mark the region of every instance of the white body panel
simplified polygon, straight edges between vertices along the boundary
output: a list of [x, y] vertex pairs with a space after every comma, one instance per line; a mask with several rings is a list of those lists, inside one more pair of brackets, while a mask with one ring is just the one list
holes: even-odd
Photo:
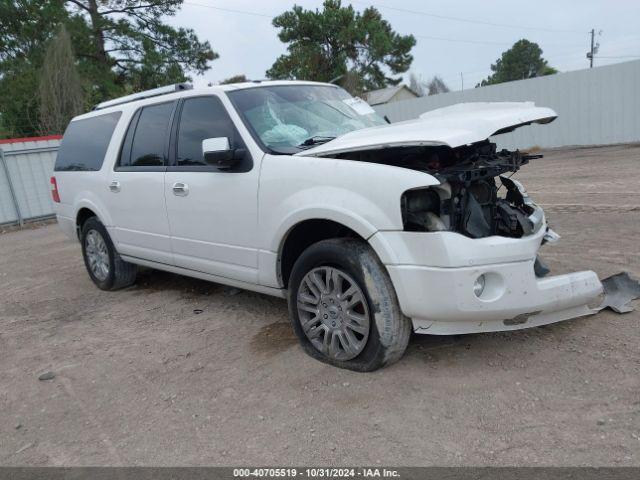
[[424, 113], [418, 119], [358, 130], [348, 133], [332, 141], [302, 152], [298, 155], [324, 156], [346, 152], [397, 146], [436, 145], [446, 145], [452, 148], [482, 141], [502, 130], [531, 123], [547, 123], [552, 121], [558, 116], [552, 109], [534, 106], [533, 102], [498, 102], [496, 103], [465, 103], [439, 109]]
[[[262, 151], [239, 118], [224, 91], [256, 86], [252, 84], [189, 90], [111, 107], [107, 110], [122, 112], [100, 172], [55, 172], [62, 203], [55, 205], [62, 229], [72, 236], [79, 209], [90, 208], [106, 226], [124, 259], [131, 262], [279, 296], [286, 295], [279, 273], [279, 262], [288, 232], [302, 221], [324, 219], [341, 224], [368, 241], [390, 274], [403, 312], [413, 320], [415, 330], [421, 333], [448, 334], [518, 329], [593, 313], [586, 305], [601, 293], [602, 287], [593, 271], [536, 279], [532, 267], [546, 230], [544, 219], [537, 231], [523, 238], [488, 237], [475, 240], [453, 232], [405, 232], [399, 200], [406, 190], [439, 185], [436, 177], [414, 170], [386, 165], [319, 157], [352, 150], [365, 150], [383, 146], [434, 144], [456, 146], [484, 140], [500, 130], [532, 122], [553, 121], [556, 112], [527, 103], [460, 105], [427, 113], [418, 120], [356, 131], [295, 155], [273, 155]], [[215, 94], [220, 96], [253, 159], [253, 168], [244, 174], [215, 171], [116, 171], [114, 167], [128, 122], [138, 107], [172, 99]], [[475, 296], [472, 283], [484, 272], [493, 283], [484, 299]], [[86, 118], [103, 113], [99, 110], [80, 117]], [[111, 182], [119, 182], [117, 192], [110, 189]], [[186, 186], [176, 194], [175, 183]], [[296, 82], [273, 82], [283, 86]]]
[[[175, 265], [181, 267], [252, 283], [258, 283], [257, 236], [257, 196], [259, 168], [254, 165], [253, 171], [245, 173], [196, 172], [167, 172], [165, 186], [167, 209], [171, 232], [171, 244], [174, 255]], [[173, 185], [179, 182], [188, 186], [188, 196], [178, 196], [173, 193]]]
[[[171, 246], [169, 225], [165, 208], [165, 194], [164, 189], [165, 172], [150, 172], [112, 171], [104, 188], [105, 204], [109, 210], [112, 221], [113, 236], [118, 246], [118, 251], [123, 254], [169, 264], [173, 262]], [[112, 182], [119, 182], [119, 191], [113, 192], [109, 188]]]

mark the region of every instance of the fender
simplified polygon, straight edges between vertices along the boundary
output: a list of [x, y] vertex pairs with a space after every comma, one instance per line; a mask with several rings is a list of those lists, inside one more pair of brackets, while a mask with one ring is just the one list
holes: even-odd
[[437, 179], [426, 173], [394, 166], [339, 159], [309, 157], [275, 156], [266, 154], [263, 161], [260, 179], [258, 200], [259, 210], [259, 230], [263, 236], [259, 248], [272, 252], [278, 252], [286, 233], [296, 224], [304, 220], [321, 219], [331, 220], [350, 228], [366, 239], [379, 230], [403, 230], [400, 203], [401, 196], [406, 190], [440, 184]]
[[338, 223], [354, 231], [363, 238], [367, 239], [374, 235], [378, 230], [371, 222], [354, 212], [339, 206], [328, 204], [319, 204], [302, 207], [295, 210], [285, 217], [271, 238], [271, 242], [267, 249], [273, 252], [279, 252], [286, 239], [287, 235], [295, 226], [304, 221], [317, 219], [328, 220]]
[[87, 208], [95, 213], [102, 224], [109, 230], [113, 225], [112, 220], [106, 209], [101, 206], [101, 201], [92, 191], [85, 190], [78, 193], [73, 203], [74, 207], [74, 222], [79, 212], [83, 208]]

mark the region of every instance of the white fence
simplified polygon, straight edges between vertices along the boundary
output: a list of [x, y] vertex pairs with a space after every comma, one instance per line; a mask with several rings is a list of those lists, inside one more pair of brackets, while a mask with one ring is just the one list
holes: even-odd
[[39, 139], [27, 139], [0, 144], [0, 224], [21, 224], [27, 220], [49, 217], [53, 215], [53, 204], [51, 196], [50, 181], [60, 140], [56, 138], [44, 137]]
[[379, 114], [386, 115], [392, 122], [412, 119], [427, 111], [462, 102], [507, 101], [534, 101], [537, 105], [552, 108], [560, 115], [552, 124], [523, 127], [511, 133], [498, 136], [494, 139], [501, 147], [508, 148], [579, 146], [639, 142], [640, 138], [640, 60], [495, 85], [395, 102], [374, 107]]

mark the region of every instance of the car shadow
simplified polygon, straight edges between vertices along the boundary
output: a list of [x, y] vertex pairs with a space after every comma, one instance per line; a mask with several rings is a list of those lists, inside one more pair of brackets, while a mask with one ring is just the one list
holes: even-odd
[[[181, 297], [194, 301], [194, 306], [205, 297], [208, 301], [233, 301], [244, 305], [248, 311], [256, 312], [267, 309], [279, 318], [274, 322], [273, 315], [264, 319], [264, 324], [251, 342], [251, 348], [255, 353], [271, 355], [282, 352], [298, 343], [289, 322], [286, 300], [177, 274], [145, 268], [141, 268], [135, 285], [127, 289], [140, 295], [165, 291], [176, 291]], [[556, 343], [564, 337], [571, 336], [580, 319], [527, 329], [511, 331], [460, 335], [429, 335], [412, 333], [404, 360], [419, 359], [430, 362], [436, 362], [447, 356], [459, 359], [480, 356], [486, 357], [495, 355], [508, 357], [521, 356], [522, 346], [535, 342], [538, 346], [550, 342]]]

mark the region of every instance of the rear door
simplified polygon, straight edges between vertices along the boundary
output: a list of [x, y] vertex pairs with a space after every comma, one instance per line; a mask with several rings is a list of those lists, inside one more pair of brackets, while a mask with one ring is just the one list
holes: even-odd
[[119, 159], [110, 178], [108, 187], [110, 194], [109, 207], [114, 227], [118, 250], [121, 254], [168, 264], [173, 262], [164, 191], [164, 178], [167, 166], [170, 127], [177, 101], [171, 101], [141, 107], [133, 116], [124, 139]]
[[185, 98], [180, 104], [178, 118], [172, 134], [171, 164], [168, 168], [165, 179], [165, 192], [171, 235], [171, 242], [175, 265], [228, 278], [257, 284], [258, 277], [257, 207], [258, 172], [248, 151], [246, 157], [237, 165], [229, 170], [221, 170], [205, 163], [202, 153], [202, 140], [217, 137], [228, 137], [232, 148], [247, 148], [220, 98], [214, 95]]

